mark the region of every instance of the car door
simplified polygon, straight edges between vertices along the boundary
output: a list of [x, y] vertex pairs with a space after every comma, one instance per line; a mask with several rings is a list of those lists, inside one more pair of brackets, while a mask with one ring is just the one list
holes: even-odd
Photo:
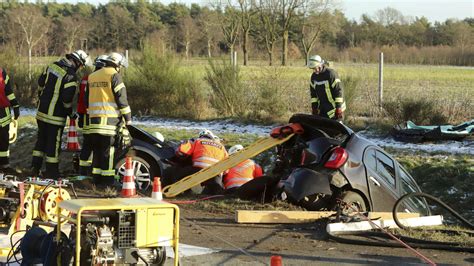
[[373, 211], [392, 211], [393, 206], [397, 198], [397, 191], [396, 174], [395, 161], [389, 156], [381, 150], [374, 148], [368, 148], [364, 154], [364, 163], [366, 167], [366, 175], [369, 192], [373, 208]]

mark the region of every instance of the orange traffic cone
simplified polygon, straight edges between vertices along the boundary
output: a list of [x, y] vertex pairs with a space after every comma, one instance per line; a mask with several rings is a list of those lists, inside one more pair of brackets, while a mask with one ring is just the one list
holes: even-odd
[[80, 151], [80, 146], [78, 141], [78, 137], [76, 129], [76, 124], [75, 119], [70, 119], [69, 130], [68, 129], [67, 142], [67, 151]]
[[126, 157], [125, 168], [125, 173], [123, 177], [123, 182], [121, 194], [122, 197], [135, 197], [136, 195], [136, 191], [133, 173], [134, 170], [132, 166], [132, 158], [130, 157]]
[[282, 266], [282, 258], [281, 256], [273, 255], [275, 256], [271, 256], [271, 260], [270, 265], [273, 266]]
[[154, 199], [159, 200], [163, 200], [163, 197], [161, 189], [161, 185], [160, 178], [158, 177], [154, 177], [153, 188], [151, 198]]

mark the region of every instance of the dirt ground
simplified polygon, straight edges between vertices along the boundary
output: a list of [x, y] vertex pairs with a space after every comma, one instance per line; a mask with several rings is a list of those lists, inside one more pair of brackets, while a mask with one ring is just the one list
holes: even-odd
[[[183, 258], [180, 262], [186, 265], [250, 265], [269, 264], [272, 255], [282, 255], [284, 265], [358, 264], [415, 264], [424, 263], [415, 254], [404, 248], [391, 248], [342, 244], [328, 240], [324, 229], [326, 225], [322, 222], [315, 223], [288, 225], [248, 224], [236, 224], [232, 212], [224, 212], [216, 213], [197, 209], [191, 205], [180, 205], [180, 211], [182, 217], [180, 227], [180, 242], [193, 245], [221, 250], [220, 252], [206, 255]], [[436, 250], [419, 249], [417, 250], [437, 264], [450, 264], [459, 265], [474, 264], [474, 253], [451, 252]], [[240, 249], [245, 250], [250, 255], [245, 255]]]

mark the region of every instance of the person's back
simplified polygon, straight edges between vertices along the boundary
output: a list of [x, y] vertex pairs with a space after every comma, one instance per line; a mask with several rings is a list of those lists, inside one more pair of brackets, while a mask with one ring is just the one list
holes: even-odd
[[227, 157], [227, 153], [224, 146], [219, 142], [211, 139], [203, 138], [199, 138], [194, 141], [194, 150], [191, 157], [193, 162], [193, 166], [197, 167], [204, 168], [208, 167], [218, 162]]
[[226, 190], [239, 187], [255, 178], [259, 177], [263, 175], [263, 171], [260, 165], [259, 165], [252, 160], [248, 159], [244, 161], [226, 171], [223, 178], [223, 183]]

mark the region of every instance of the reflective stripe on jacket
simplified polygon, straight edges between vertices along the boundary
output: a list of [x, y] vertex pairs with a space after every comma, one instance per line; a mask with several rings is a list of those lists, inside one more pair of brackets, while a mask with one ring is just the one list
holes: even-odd
[[225, 148], [222, 144], [217, 141], [205, 138], [199, 138], [195, 140], [189, 140], [181, 144], [180, 145], [177, 150], [177, 154], [180, 156], [191, 156], [194, 167], [205, 168], [210, 166], [220, 161], [228, 156], [227, 152]]
[[66, 116], [72, 113], [72, 102], [77, 90], [77, 79], [75, 75], [76, 69], [70, 61], [66, 59], [61, 60], [49, 65], [38, 80], [39, 90], [39, 101], [36, 118], [37, 119], [46, 123], [52, 124], [60, 126], [64, 126], [66, 122]]
[[248, 159], [233, 167], [226, 171], [223, 180], [225, 190], [226, 189], [234, 188], [239, 187], [251, 180], [255, 178], [259, 177], [263, 175], [263, 171], [260, 165], [259, 165], [252, 160]]
[[89, 75], [86, 92], [86, 100], [87, 112], [90, 118], [89, 121], [89, 133], [96, 133], [104, 135], [116, 135], [117, 127], [122, 122], [122, 118], [126, 121], [131, 121], [131, 110], [128, 104], [126, 89], [118, 72], [113, 67], [105, 67]]
[[330, 118], [335, 118], [335, 108], [341, 108], [343, 112], [346, 107], [343, 97], [343, 89], [339, 78], [336, 72], [332, 69], [328, 68], [324, 68], [319, 74], [313, 73], [311, 77], [310, 86], [311, 103], [313, 110], [315, 109], [319, 110], [319, 115], [323, 117]]

